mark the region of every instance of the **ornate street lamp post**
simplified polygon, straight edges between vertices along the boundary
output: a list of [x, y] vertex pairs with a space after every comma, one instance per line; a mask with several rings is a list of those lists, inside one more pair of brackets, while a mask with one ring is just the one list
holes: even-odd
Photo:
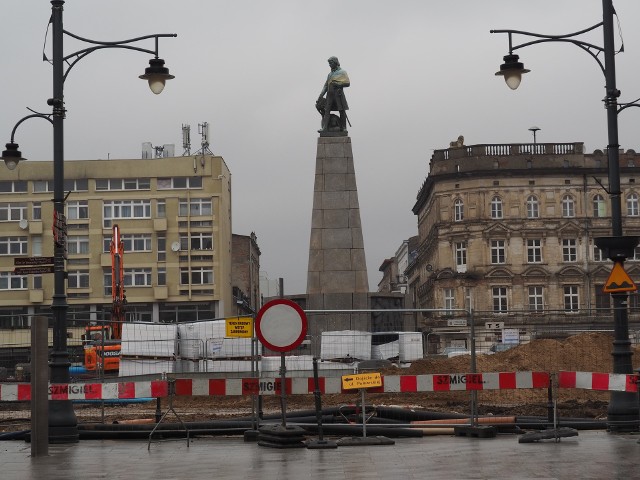
[[[154, 34], [116, 42], [96, 41], [80, 37], [63, 29], [63, 10], [64, 0], [51, 0], [52, 14], [50, 22], [52, 30], [53, 97], [46, 102], [52, 107], [52, 114], [35, 113], [20, 120], [13, 129], [10, 142], [1, 156], [9, 169], [14, 169], [19, 161], [23, 159], [18, 144], [14, 142], [15, 130], [24, 120], [35, 117], [47, 119], [53, 124], [53, 142], [54, 224], [58, 229], [54, 237], [54, 290], [52, 303], [53, 323], [53, 349], [50, 360], [50, 384], [65, 384], [70, 382], [69, 369], [70, 364], [67, 348], [67, 302], [65, 276], [65, 259], [66, 225], [64, 218], [65, 195], [64, 188], [64, 122], [66, 110], [64, 104], [64, 82], [69, 72], [77, 62], [89, 54], [98, 50], [116, 48], [132, 50], [149, 54], [155, 56], [149, 62], [149, 66], [140, 78], [148, 81], [152, 92], [158, 95], [164, 87], [165, 81], [174, 78], [164, 66], [164, 61], [158, 57], [158, 39], [164, 37], [176, 37], [176, 34]], [[78, 441], [77, 421], [71, 402], [67, 400], [50, 400], [49, 405], [49, 439], [51, 443], [72, 443]], [[63, 41], [65, 34], [90, 46], [65, 56], [63, 48]], [[155, 39], [155, 48], [151, 50], [131, 45], [137, 42], [149, 39]]]
[[[514, 90], [519, 86], [523, 74], [528, 73], [514, 51], [532, 45], [549, 42], [561, 42], [573, 44], [589, 54], [599, 65], [605, 77], [606, 85], [605, 108], [607, 112], [608, 142], [607, 146], [609, 194], [611, 204], [612, 236], [595, 239], [596, 245], [603, 250], [612, 261], [624, 264], [625, 259], [633, 256], [634, 249], [638, 242], [638, 237], [623, 236], [621, 206], [618, 130], [617, 114], [629, 106], [640, 106], [634, 102], [618, 104], [617, 100], [621, 93], [616, 86], [613, 18], [615, 13], [611, 0], [603, 0], [603, 21], [581, 31], [563, 35], [545, 35], [515, 30], [491, 30], [491, 33], [507, 33], [509, 41], [509, 54], [504, 57], [504, 61], [496, 75], [503, 76], [508, 86]], [[613, 373], [632, 374], [632, 353], [630, 347], [627, 306], [628, 294], [624, 291], [612, 293], [614, 313]], [[611, 392], [608, 414], [609, 428], [613, 431], [634, 431], [638, 429], [638, 412], [637, 395], [625, 392]], [[603, 43], [602, 47], [577, 39], [576, 37], [601, 27], [603, 31]], [[536, 39], [513, 46], [512, 39], [513, 35], [532, 37]], [[599, 53], [604, 55], [604, 65], [599, 57]]]

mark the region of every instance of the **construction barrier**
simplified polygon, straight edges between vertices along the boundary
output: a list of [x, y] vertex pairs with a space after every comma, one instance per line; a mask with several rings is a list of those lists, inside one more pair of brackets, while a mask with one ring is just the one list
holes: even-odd
[[[169, 396], [169, 382], [175, 382], [175, 396], [245, 396], [254, 394], [271, 395], [280, 394], [280, 378], [201, 379], [178, 378], [174, 380], [159, 380], [135, 382], [56, 384], [49, 385], [49, 400], [97, 400], [151, 398], [164, 398]], [[382, 376], [382, 386], [368, 389], [369, 393], [402, 393], [489, 390], [530, 389], [548, 388], [550, 384], [550, 374], [546, 372], [491, 372], [487, 373], [468, 373], [386, 376]], [[637, 392], [640, 376], [633, 374], [624, 374], [589, 372], [574, 372], [560, 371], [558, 375], [558, 387], [566, 389], [583, 389], [609, 391]], [[27, 383], [1, 383], [0, 388], [0, 401], [31, 401], [31, 385]], [[286, 394], [310, 394], [314, 393], [314, 380], [311, 376], [285, 379]], [[320, 377], [319, 382], [320, 392], [324, 394], [345, 394], [340, 377]]]
[[560, 371], [558, 374], [558, 384], [559, 388], [576, 389], [583, 389], [605, 391], [637, 392], [638, 388], [639, 376], [634, 374], [623, 374], [590, 372], [572, 372]]
[[[133, 382], [61, 384], [50, 384], [49, 389], [49, 398], [53, 400], [81, 400], [153, 398], [169, 397], [169, 382], [175, 382], [175, 396], [243, 396], [255, 394], [270, 395], [280, 394], [280, 378], [199, 379], [187, 378], [173, 380], [161, 380]], [[455, 391], [517, 389], [548, 388], [550, 375], [545, 372], [499, 372], [497, 373], [469, 373], [387, 376], [382, 377], [382, 387], [367, 389], [371, 393], [445, 392]], [[31, 385], [27, 383], [2, 383], [0, 387], [0, 401], [29, 401], [31, 397]], [[285, 379], [286, 394], [312, 394], [314, 390], [314, 380], [311, 376]], [[322, 394], [338, 394], [343, 393], [341, 377], [320, 377], [319, 385]]]

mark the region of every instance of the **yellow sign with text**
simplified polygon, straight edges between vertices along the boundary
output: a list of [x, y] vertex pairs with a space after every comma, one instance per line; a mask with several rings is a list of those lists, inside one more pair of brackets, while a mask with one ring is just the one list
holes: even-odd
[[225, 323], [226, 331], [226, 337], [230, 337], [251, 338], [253, 335], [253, 317], [236, 317], [234, 318], [227, 318]]
[[346, 390], [349, 389], [358, 389], [378, 387], [382, 387], [382, 381], [380, 373], [366, 373], [362, 374], [358, 374], [346, 375], [342, 376], [342, 389]]

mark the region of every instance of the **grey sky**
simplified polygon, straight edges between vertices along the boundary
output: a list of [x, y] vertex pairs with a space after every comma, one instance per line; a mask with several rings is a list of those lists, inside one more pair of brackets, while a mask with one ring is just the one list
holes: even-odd
[[[466, 144], [530, 142], [532, 125], [540, 127], [538, 142], [585, 142], [587, 151], [607, 147], [606, 116], [602, 101], [605, 81], [595, 61], [575, 46], [556, 44], [533, 46], [517, 52], [531, 73], [525, 76], [520, 89], [513, 93], [495, 73], [507, 51], [507, 36], [489, 34], [491, 28], [511, 28], [549, 34], [571, 33], [600, 22], [602, 17], [600, 0], [448, 0], [402, 0], [398, 1], [352, 0], [312, 2], [300, 0], [67, 0], [63, 25], [72, 33], [96, 40], [121, 40], [151, 33], [178, 33], [177, 39], [160, 39], [160, 54], [175, 77], [160, 96], [154, 96], [138, 77], [149, 62], [146, 54], [114, 50], [94, 53], [75, 66], [65, 84], [66, 107], [65, 142], [66, 159], [140, 158], [141, 142], [176, 143], [176, 153], [181, 154], [181, 124], [192, 126], [192, 152], [198, 149], [197, 123], [210, 123], [211, 151], [224, 157], [233, 175], [233, 233], [248, 234], [255, 230], [262, 253], [261, 267], [272, 278], [285, 278], [285, 293], [305, 293], [316, 144], [320, 118], [313, 106], [328, 72], [327, 57], [338, 56], [353, 85], [347, 90], [352, 139], [371, 291], [376, 289], [381, 261], [393, 254], [403, 239], [417, 233], [417, 220], [410, 210], [426, 174], [431, 153], [463, 134]], [[46, 101], [51, 95], [51, 67], [41, 59], [50, 7], [49, 0], [3, 1], [3, 25], [0, 30], [1, 88], [0, 143], [8, 142], [13, 125], [32, 108], [47, 113]], [[640, 97], [640, 1], [618, 0], [614, 2], [619, 18], [626, 51], [617, 56], [617, 78], [622, 102]], [[49, 123], [36, 119], [23, 124], [15, 135], [24, 155], [31, 160], [51, 160], [52, 137]], [[633, 108], [620, 115], [620, 145], [639, 150], [640, 109]], [[601, 29], [584, 38], [601, 46]], [[83, 48], [65, 38], [65, 54]], [[18, 173], [1, 168], [0, 179], [14, 178]]]

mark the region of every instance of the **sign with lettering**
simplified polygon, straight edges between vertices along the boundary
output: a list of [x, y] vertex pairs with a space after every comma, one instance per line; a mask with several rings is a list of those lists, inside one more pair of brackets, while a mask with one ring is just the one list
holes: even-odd
[[362, 374], [358, 374], [346, 375], [342, 376], [342, 388], [346, 390], [351, 389], [357, 389], [377, 387], [382, 387], [382, 379], [380, 373], [364, 373]]
[[251, 338], [253, 335], [253, 321], [252, 317], [238, 317], [234, 318], [227, 318], [225, 323], [226, 331], [226, 337], [230, 337]]

